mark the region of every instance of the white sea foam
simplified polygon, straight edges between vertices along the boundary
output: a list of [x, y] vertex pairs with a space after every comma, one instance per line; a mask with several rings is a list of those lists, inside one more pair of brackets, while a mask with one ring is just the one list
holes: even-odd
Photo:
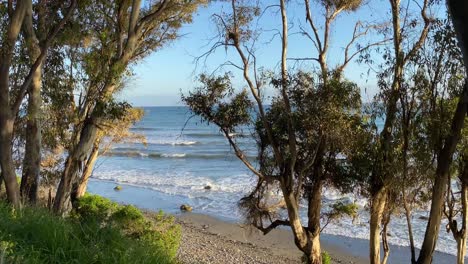
[[[171, 172], [158, 175], [145, 175], [138, 171], [123, 170], [119, 171], [99, 171], [93, 176], [98, 179], [114, 181], [152, 189], [170, 195], [185, 197], [191, 199], [193, 206], [199, 210], [225, 217], [241, 219], [242, 217], [237, 206], [238, 201], [252, 189], [254, 177], [244, 174], [228, 177], [214, 178], [195, 176], [188, 172], [177, 175]], [[367, 200], [359, 196], [342, 194], [338, 190], [328, 189], [324, 191], [324, 211], [336, 201], [344, 199], [354, 202], [359, 205], [358, 220], [353, 223], [352, 219], [346, 217], [331, 223], [323, 231], [328, 234], [341, 235], [356, 238], [368, 239], [369, 233], [369, 215], [366, 207]], [[408, 246], [408, 235], [405, 217], [396, 215], [392, 218], [389, 230], [389, 244]], [[413, 215], [412, 221], [413, 225], [415, 242], [417, 247], [421, 246], [426, 225], [426, 221], [419, 218], [428, 214], [417, 210]], [[451, 254], [456, 254], [456, 245], [451, 235], [445, 232], [445, 227], [441, 229], [436, 250]], [[306, 208], [302, 207], [302, 218], [306, 222]], [[207, 185], [211, 186], [211, 190], [204, 190]], [[441, 224], [445, 226], [446, 220]]]
[[186, 154], [184, 153], [176, 153], [172, 154], [161, 154], [161, 157], [174, 158], [181, 158], [186, 157]]
[[181, 142], [174, 142], [170, 144], [172, 145], [194, 145], [200, 143], [196, 141], [183, 141]]
[[150, 138], [146, 140], [147, 145], [148, 144], [161, 145], [184, 146], [195, 145], [200, 143], [200, 142], [193, 140], [181, 140], [176, 138], [160, 139], [152, 139]]

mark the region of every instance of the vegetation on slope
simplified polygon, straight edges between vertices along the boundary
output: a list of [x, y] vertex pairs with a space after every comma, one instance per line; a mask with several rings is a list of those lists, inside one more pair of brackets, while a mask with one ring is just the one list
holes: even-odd
[[172, 218], [165, 216], [161, 213], [155, 216], [144, 217], [140, 210], [132, 206], [119, 205], [105, 198], [93, 195], [87, 195], [78, 201], [77, 209], [67, 219], [52, 214], [44, 208], [28, 207], [16, 210], [1, 201], [0, 206], [0, 263], [135, 263], [135, 259], [140, 263], [155, 263], [162, 264], [175, 262], [175, 258], [180, 238], [180, 227], [175, 225]]

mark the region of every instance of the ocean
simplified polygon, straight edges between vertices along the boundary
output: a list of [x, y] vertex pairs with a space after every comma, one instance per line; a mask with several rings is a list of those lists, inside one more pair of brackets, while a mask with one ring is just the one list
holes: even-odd
[[[99, 157], [87, 191], [105, 196], [120, 202], [132, 204], [143, 208], [155, 210], [161, 209], [170, 213], [178, 213], [180, 204], [188, 204], [193, 207], [194, 212], [213, 216], [229, 221], [242, 221], [242, 215], [237, 206], [238, 201], [252, 189], [256, 179], [235, 156], [226, 139], [215, 126], [201, 122], [200, 118], [192, 115], [187, 107], [144, 107], [144, 118], [132, 127], [131, 131], [146, 136], [147, 144], [124, 142], [115, 145], [104, 155]], [[364, 198], [351, 194], [342, 194], [333, 189], [325, 189], [323, 193], [323, 210], [328, 210], [330, 205], [340, 199], [356, 202], [359, 206], [358, 222], [346, 217], [328, 225], [323, 232], [329, 234], [368, 239], [369, 230], [368, 226], [369, 216], [366, 208], [367, 202]], [[389, 242], [394, 245], [409, 246], [406, 221], [403, 215], [391, 218]], [[254, 163], [256, 154], [256, 145], [249, 128], [245, 127], [237, 137], [241, 147]], [[416, 246], [420, 246], [425, 232], [427, 211], [418, 211], [413, 214], [413, 226]], [[436, 250], [451, 254], [456, 254], [456, 244], [451, 235], [445, 231], [446, 222], [444, 221]], [[112, 187], [118, 184], [123, 186], [123, 191], [114, 191]], [[306, 208], [302, 207], [305, 218]], [[132, 191], [126, 194], [127, 189]], [[210, 186], [209, 190], [204, 188]]]

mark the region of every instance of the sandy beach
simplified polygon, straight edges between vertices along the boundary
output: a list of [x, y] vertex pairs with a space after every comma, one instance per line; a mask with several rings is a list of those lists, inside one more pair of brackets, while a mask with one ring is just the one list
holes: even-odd
[[[274, 230], [266, 236], [257, 230], [248, 227], [241, 224], [235, 224], [222, 221], [209, 216], [191, 213], [182, 213], [177, 218], [179, 223], [183, 228], [181, 245], [179, 251], [180, 260], [185, 264], [202, 263], [233, 263], [301, 263], [301, 252], [295, 247], [291, 233], [286, 230]], [[357, 256], [351, 256], [346, 252], [326, 243], [323, 248], [330, 253], [334, 263], [366, 263], [365, 259]]]
[[[203, 214], [201, 210], [195, 210], [189, 213], [180, 212], [180, 204], [170, 196], [162, 194], [147, 188], [141, 188], [124, 184], [122, 190], [118, 192], [114, 191], [115, 183], [104, 181], [91, 180], [89, 188], [89, 192], [101, 195], [123, 204], [131, 204], [143, 209], [155, 212], [161, 210], [176, 216], [178, 222], [182, 227], [182, 235], [179, 256], [183, 264], [220, 263], [220, 264], [235, 263], [300, 263], [301, 253], [294, 244], [291, 231], [286, 228], [274, 230], [267, 235], [263, 235], [257, 230], [244, 226], [242, 222], [224, 218], [214, 215]], [[360, 264], [368, 263], [368, 240], [327, 234], [321, 234], [322, 249], [330, 254], [334, 263], [351, 263]], [[410, 252], [409, 247], [394, 245], [390, 244], [390, 264], [410, 263]], [[455, 256], [435, 251], [433, 264], [449, 264], [456, 263]]]

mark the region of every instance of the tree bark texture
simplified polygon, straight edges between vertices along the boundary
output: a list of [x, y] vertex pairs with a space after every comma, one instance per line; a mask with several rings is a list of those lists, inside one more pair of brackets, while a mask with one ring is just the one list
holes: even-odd
[[15, 115], [10, 107], [9, 77], [12, 58], [16, 41], [17, 41], [24, 18], [26, 12], [27, 4], [31, 0], [17, 0], [16, 7], [12, 14], [6, 31], [6, 35], [0, 49], [0, 106], [2, 106], [2, 111], [0, 111], [0, 164], [5, 184], [8, 201], [15, 207], [19, 207], [20, 203], [20, 196], [12, 154], [12, 142], [13, 136]]

